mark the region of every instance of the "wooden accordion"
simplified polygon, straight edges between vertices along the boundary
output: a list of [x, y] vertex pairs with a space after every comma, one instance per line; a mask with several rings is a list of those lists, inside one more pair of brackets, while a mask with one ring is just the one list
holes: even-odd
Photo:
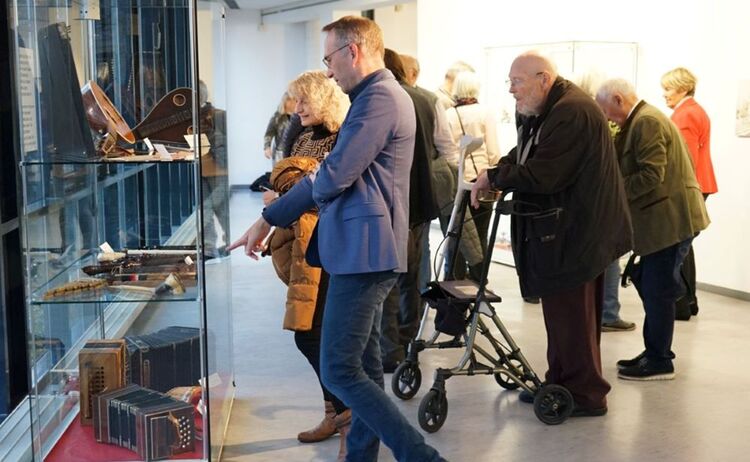
[[81, 424], [90, 426], [93, 416], [93, 400], [97, 394], [118, 389], [131, 383], [164, 393], [176, 387], [197, 385], [201, 377], [200, 328], [172, 326], [149, 334], [134, 336], [127, 336], [123, 339], [89, 340], [79, 353], [80, 396]]
[[113, 444], [136, 452], [143, 460], [150, 461], [168, 458], [181, 453], [194, 451], [195, 445], [195, 432], [194, 409], [192, 405], [158, 392], [135, 385], [129, 385], [121, 389], [96, 395], [94, 409], [94, 434], [98, 442]]
[[126, 384], [125, 372], [126, 368], [126, 342], [122, 339], [113, 339], [109, 340], [88, 340], [78, 355], [80, 388], [80, 416], [82, 425], [91, 425], [93, 416], [93, 398], [97, 394], [121, 388]]

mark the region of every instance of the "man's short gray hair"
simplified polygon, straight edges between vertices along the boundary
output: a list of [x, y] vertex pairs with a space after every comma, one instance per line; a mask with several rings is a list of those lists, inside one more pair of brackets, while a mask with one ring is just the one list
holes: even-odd
[[600, 86], [596, 94], [597, 99], [607, 99], [617, 93], [621, 94], [624, 97], [632, 97], [637, 98], [636, 92], [632, 84], [624, 78], [614, 78], [606, 81]]
[[461, 72], [466, 71], [471, 72], [475, 72], [475, 70], [472, 66], [467, 63], [463, 61], [455, 61], [451, 66], [446, 72], [445, 79], [452, 81], [455, 80], [456, 76]]

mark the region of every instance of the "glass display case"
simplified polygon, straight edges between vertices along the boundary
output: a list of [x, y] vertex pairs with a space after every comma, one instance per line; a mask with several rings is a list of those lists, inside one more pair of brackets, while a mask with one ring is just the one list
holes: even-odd
[[225, 248], [229, 240], [226, 134], [226, 115], [223, 109], [223, 8], [219, 2], [129, 0], [123, 1], [18, 0], [9, 2], [17, 112], [17, 163], [21, 185], [19, 215], [22, 235], [30, 390], [27, 409], [31, 430], [30, 450], [19, 456], [36, 460], [149, 460], [165, 459], [218, 460], [233, 398], [230, 263]]

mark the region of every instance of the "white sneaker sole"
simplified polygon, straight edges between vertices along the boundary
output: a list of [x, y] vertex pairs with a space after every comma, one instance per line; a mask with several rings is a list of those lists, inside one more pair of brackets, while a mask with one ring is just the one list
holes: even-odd
[[618, 378], [626, 380], [637, 381], [663, 381], [672, 380], [676, 377], [674, 372], [668, 373], [656, 374], [648, 376], [629, 376], [618, 372]]

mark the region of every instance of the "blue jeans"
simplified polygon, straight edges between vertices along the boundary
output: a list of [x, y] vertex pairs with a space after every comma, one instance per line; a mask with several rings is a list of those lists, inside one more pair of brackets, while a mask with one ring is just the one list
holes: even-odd
[[397, 274], [389, 271], [384, 272], [343, 275], [330, 275], [329, 285], [323, 322], [321, 352], [321, 374], [324, 385], [352, 409], [352, 423], [347, 438], [347, 462], [374, 462], [378, 459], [379, 443], [381, 439], [391, 450], [399, 462], [426, 462], [443, 460], [435, 449], [426, 444], [422, 435], [411, 426], [385, 392], [379, 342], [383, 301], [395, 283]]
[[648, 255], [641, 256], [640, 261], [633, 269], [632, 280], [643, 302], [645, 313], [643, 332], [645, 346], [646, 358], [660, 365], [670, 364], [674, 355], [671, 350], [673, 336], [675, 315], [675, 301], [685, 293], [685, 288], [680, 273], [680, 267], [689, 250], [693, 237]]
[[602, 324], [614, 323], [620, 319], [619, 313], [621, 306], [619, 299], [620, 269], [619, 258], [610, 264], [605, 270], [604, 277], [604, 295], [602, 319]]

